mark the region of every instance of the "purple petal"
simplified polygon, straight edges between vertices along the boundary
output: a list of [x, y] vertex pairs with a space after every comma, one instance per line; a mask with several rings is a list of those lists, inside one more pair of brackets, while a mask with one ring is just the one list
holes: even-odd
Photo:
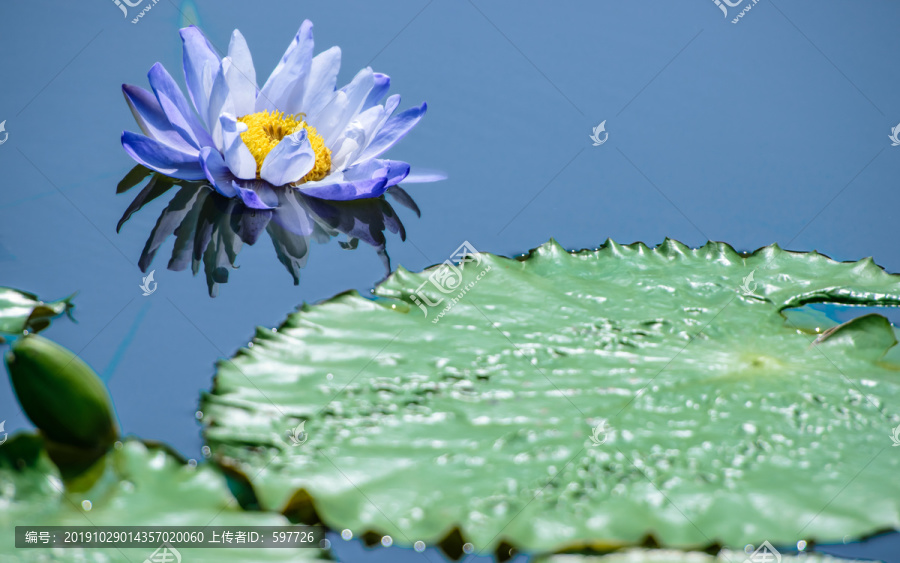
[[277, 196], [272, 187], [265, 182], [259, 181], [246, 181], [236, 180], [233, 185], [237, 190], [240, 198], [246, 206], [255, 209], [271, 209], [277, 205]]
[[411, 172], [403, 181], [404, 184], [415, 183], [425, 183], [446, 180], [448, 176], [445, 172], [421, 168], [419, 168], [415, 171]]
[[154, 96], [149, 92], [136, 86], [123, 84], [123, 93], [127, 102], [136, 121], [145, 135], [186, 153], [200, 153], [191, 145], [174, 129]]
[[303, 185], [297, 188], [304, 194], [314, 197], [327, 200], [345, 201], [349, 200], [370, 198], [379, 196], [388, 188], [385, 178], [376, 178], [374, 179], [346, 180], [344, 181], [320, 186], [310, 187]]
[[426, 112], [428, 104], [424, 103], [421, 106], [408, 109], [388, 119], [382, 129], [375, 137], [360, 157], [360, 160], [366, 160], [377, 157], [390, 148], [406, 135], [420, 120]]
[[239, 197], [246, 206], [255, 209], [270, 209], [277, 205], [277, 196], [271, 186], [265, 182], [254, 180], [240, 180], [234, 177], [226, 165], [220, 153], [210, 147], [206, 147], [200, 152], [206, 177], [214, 186], [217, 191], [227, 197]]
[[197, 155], [180, 151], [168, 145], [148, 137], [127, 131], [122, 134], [121, 142], [126, 152], [135, 160], [146, 167], [168, 176], [186, 180], [200, 180], [206, 177]]
[[364, 110], [373, 107], [379, 103], [386, 94], [390, 87], [390, 78], [388, 75], [380, 73], [374, 73], [375, 85], [363, 105], [362, 109]]
[[228, 168], [220, 153], [211, 147], [204, 147], [200, 153], [201, 164], [207, 180], [213, 185], [217, 192], [226, 197], [235, 197], [237, 194], [237, 190], [234, 184], [235, 177]]
[[198, 149], [212, 144], [210, 136], [195, 116], [182, 92], [171, 76], [160, 63], [155, 63], [148, 74], [150, 84], [162, 109], [165, 113], [173, 127], [179, 132], [184, 139]]
[[396, 185], [405, 180], [408, 176], [410, 172], [410, 165], [406, 162], [391, 160], [381, 160], [379, 161], [384, 168], [387, 182], [386, 186], [389, 187]]
[[345, 170], [341, 180], [329, 182], [327, 178], [319, 182], [301, 185], [297, 189], [307, 195], [328, 200], [351, 200], [377, 197], [384, 193], [386, 189], [402, 181], [409, 172], [409, 165], [405, 162], [386, 160], [370, 160]]
[[180, 30], [184, 48], [183, 63], [185, 78], [188, 91], [194, 106], [201, 117], [207, 125], [208, 107], [213, 81], [220, 65], [220, 58], [202, 32], [194, 25]]
[[310, 144], [306, 129], [302, 129], [284, 138], [267, 154], [260, 170], [260, 178], [275, 186], [280, 186], [298, 181], [314, 168], [316, 156]]

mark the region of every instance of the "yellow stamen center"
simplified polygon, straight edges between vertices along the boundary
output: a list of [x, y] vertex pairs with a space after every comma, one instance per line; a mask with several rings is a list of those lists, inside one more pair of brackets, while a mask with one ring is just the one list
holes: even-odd
[[315, 163], [313, 169], [295, 184], [301, 184], [308, 181], [314, 181], [322, 179], [329, 173], [331, 166], [331, 151], [326, 147], [323, 139], [317, 132], [315, 128], [309, 125], [303, 120], [306, 114], [286, 115], [280, 111], [271, 113], [267, 110], [239, 117], [238, 120], [248, 126], [248, 130], [240, 134], [241, 138], [250, 151], [257, 164], [257, 178], [268, 153], [285, 137], [306, 128], [308, 138], [315, 155]]

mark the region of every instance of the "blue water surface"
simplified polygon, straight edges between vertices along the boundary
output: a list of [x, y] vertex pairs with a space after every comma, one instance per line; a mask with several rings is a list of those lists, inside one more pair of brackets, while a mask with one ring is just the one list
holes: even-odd
[[[896, 35], [900, 4], [887, 1], [760, 1], [733, 24], [732, 20], [751, 0], [725, 14], [712, 1], [664, 2], [394, 0], [378, 3], [348, 0], [339, 3], [146, 0], [125, 17], [114, 2], [7, 2], [0, 4], [0, 118], [8, 135], [0, 147], [0, 284], [30, 290], [49, 300], [77, 292], [76, 324], [60, 319], [44, 334], [80, 354], [109, 384], [124, 433], [167, 442], [190, 458], [200, 458], [202, 443], [195, 415], [201, 391], [210, 388], [215, 362], [248, 342], [256, 325], [277, 326], [293, 308], [354, 287], [365, 294], [385, 273], [382, 257], [366, 243], [348, 251], [334, 240], [313, 245], [297, 287], [265, 237], [243, 249], [229, 279], [211, 299], [204, 276], [166, 270], [173, 240], [169, 239], [153, 263], [157, 291], [143, 297], [137, 259], [170, 194], [151, 202], [116, 233], [116, 224], [135, 193], [116, 195], [116, 184], [134, 166], [118, 141], [123, 129], [138, 130], [120, 92], [122, 82], [146, 87], [146, 72], [158, 60], [182, 83], [180, 26], [196, 23], [223, 52], [233, 29], [240, 28], [251, 48], [261, 82], [273, 68], [304, 18], [314, 21], [317, 52], [337, 44], [343, 49], [342, 85], [366, 64], [392, 76], [392, 91], [403, 94], [402, 108], [428, 101], [428, 116], [387, 156], [449, 173], [447, 182], [406, 186], [423, 216], [395, 204], [408, 236], [387, 235], [391, 263], [414, 271], [446, 259], [465, 240], [479, 250], [512, 256], [554, 238], [568, 248], [595, 247], [606, 239], [655, 245], [668, 236], [695, 247], [718, 239], [746, 252], [776, 242], [789, 250], [816, 250], [840, 261], [871, 257], [890, 272], [900, 272], [900, 248], [896, 243], [900, 150], [887, 138], [900, 119], [900, 60]], [[31, 428], [12, 395], [6, 378], [0, 378], [0, 417], [9, 433]], [[895, 535], [835, 553], [899, 561], [900, 544]], [[588, 135], [604, 120], [606, 142], [596, 147]]]

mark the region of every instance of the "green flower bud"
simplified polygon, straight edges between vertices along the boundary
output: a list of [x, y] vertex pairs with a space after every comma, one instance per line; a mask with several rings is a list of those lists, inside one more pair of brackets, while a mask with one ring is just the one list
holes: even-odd
[[105, 385], [89, 366], [68, 349], [38, 335], [29, 335], [16, 341], [5, 359], [15, 393], [27, 417], [49, 439], [63, 446], [87, 450], [107, 450], [119, 436], [110, 397]]

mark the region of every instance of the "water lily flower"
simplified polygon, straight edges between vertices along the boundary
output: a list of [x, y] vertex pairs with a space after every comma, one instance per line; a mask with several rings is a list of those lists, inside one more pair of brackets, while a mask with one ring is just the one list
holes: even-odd
[[397, 183], [428, 182], [444, 179], [443, 174], [430, 172], [411, 174], [407, 162], [378, 158], [405, 136], [426, 113], [426, 103], [395, 114], [401, 97], [394, 94], [381, 103], [389, 88], [391, 78], [366, 67], [341, 89], [335, 89], [342, 51], [335, 46], [313, 57], [312, 23], [306, 20], [263, 87], [257, 87], [256, 72], [246, 41], [239, 31], [233, 31], [226, 56], [221, 58], [201, 31], [195, 25], [182, 29], [184, 75], [193, 109], [171, 75], [157, 62], [148, 73], [152, 93], [136, 86], [123, 85], [123, 93], [143, 134], [125, 131], [122, 136], [123, 147], [138, 163], [152, 170], [177, 179], [208, 182], [224, 197], [239, 197], [246, 206], [263, 210], [279, 205], [274, 187], [289, 186], [310, 196], [334, 201], [378, 197]]

